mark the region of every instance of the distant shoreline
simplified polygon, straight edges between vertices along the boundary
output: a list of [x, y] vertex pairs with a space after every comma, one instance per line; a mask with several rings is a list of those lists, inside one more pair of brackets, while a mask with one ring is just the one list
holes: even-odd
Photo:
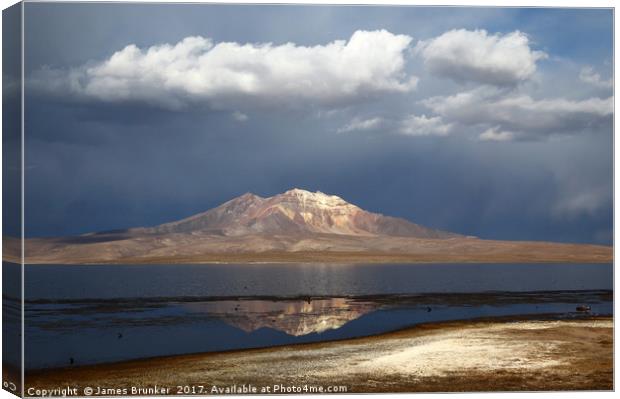
[[[613, 263], [613, 247], [602, 247], [594, 253], [585, 250], [581, 253], [554, 254], [538, 253], [514, 254], [491, 254], [479, 255], [473, 254], [465, 255], [459, 254], [438, 256], [434, 255], [425, 255], [358, 253], [271, 253], [249, 254], [218, 254], [187, 256], [153, 257], [133, 257], [114, 259], [57, 259], [26, 261], [25, 265], [41, 265], [52, 264], [75, 265], [132, 265], [211, 264], [242, 264], [253, 265], [276, 264], [315, 264], [319, 263], [340, 264], [509, 264], [579, 264], [602, 264]], [[14, 263], [21, 263], [18, 258], [4, 255], [3, 261]]]
[[[302, 261], [289, 260], [285, 261], [189, 261], [185, 262], [173, 261], [166, 262], [162, 261], [153, 262], [147, 261], [129, 261], [87, 262], [77, 263], [73, 262], [57, 263], [24, 263], [24, 266], [81, 266], [126, 266], [151, 265], [155, 266], [176, 265], [245, 265], [250, 266], [273, 265], [295, 265], [332, 264], [336, 265], [340, 264], [345, 265], [382, 264], [390, 265], [397, 264], [404, 264], [413, 266], [417, 265], [434, 264], [497, 264], [498, 266], [516, 264], [548, 265], [567, 264], [592, 264], [592, 265], [613, 263], [613, 260], [605, 261], [509, 261], [479, 261], [475, 260], [469, 261], [444, 261], [440, 260], [434, 261], [338, 261]], [[17, 264], [21, 262], [3, 259], [4, 262]]]
[[[533, 241], [507, 241], [457, 237], [447, 238], [420, 238], [397, 236], [377, 236], [367, 237], [327, 234], [302, 236], [288, 235], [262, 235], [228, 236], [199, 233], [201, 234], [84, 236], [61, 238], [32, 238], [25, 241], [25, 263], [30, 264], [201, 264], [328, 263], [347, 263], [352, 264], [375, 263], [605, 263], [613, 263], [613, 247], [603, 245]], [[3, 236], [3, 260], [20, 263], [22, 242], [18, 239]]]
[[[106, 262], [90, 262], [76, 263], [72, 262], [58, 263], [24, 263], [24, 266], [48, 266], [52, 265], [59, 266], [114, 266], [151, 265], [155, 266], [174, 265], [240, 265], [255, 266], [276, 264], [279, 265], [285, 265], [289, 264], [294, 265], [333, 264], [352, 265], [375, 264], [405, 264], [413, 266], [417, 265], [434, 264], [491, 264], [504, 265], [519, 264], [546, 265], [569, 264], [592, 264], [592, 265], [613, 263], [613, 260], [607, 261], [532, 261], [528, 262], [520, 261], [506, 261], [502, 262], [494, 261], [445, 261], [440, 260], [434, 261], [348, 261], [319, 261], [311, 262], [307, 261], [303, 262], [290, 260], [290, 261], [200, 261], [176, 262], [177, 261], [162, 262], [121, 262], [112, 261]], [[4, 262], [16, 264], [20, 264], [20, 262], [5, 259]]]

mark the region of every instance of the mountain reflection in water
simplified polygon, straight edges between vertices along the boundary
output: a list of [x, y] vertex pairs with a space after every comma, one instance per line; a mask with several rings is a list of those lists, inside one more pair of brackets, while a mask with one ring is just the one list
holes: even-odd
[[[589, 305], [592, 314], [613, 315], [612, 290], [509, 293], [388, 295], [337, 297], [187, 297], [93, 299], [35, 299], [26, 301], [26, 366], [28, 370], [69, 365], [69, 359], [74, 359], [76, 365], [92, 364], [167, 355], [221, 351], [343, 339], [379, 334], [424, 323], [495, 316], [536, 315], [547, 317], [579, 317], [584, 314], [575, 311], [578, 305]], [[5, 297], [5, 307], [11, 301]]]
[[232, 301], [228, 300], [187, 304], [183, 305], [189, 312], [204, 312], [222, 320], [228, 324], [247, 332], [251, 332], [263, 328], [269, 328], [281, 331], [293, 336], [301, 336], [313, 333], [322, 333], [331, 329], [338, 329], [347, 323], [360, 317], [378, 308], [379, 304], [370, 302], [352, 300], [347, 298], [331, 298], [329, 299], [286, 300], [278, 301], [256, 300], [246, 300]]

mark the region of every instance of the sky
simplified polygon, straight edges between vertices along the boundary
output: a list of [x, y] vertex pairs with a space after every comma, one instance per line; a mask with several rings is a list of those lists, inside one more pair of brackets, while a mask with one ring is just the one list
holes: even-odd
[[488, 8], [333, 6], [280, 6], [152, 4], [25, 4], [26, 232], [27, 237], [67, 235], [121, 228], [156, 225], [204, 211], [246, 192], [268, 197], [295, 187], [337, 195], [367, 210], [403, 218], [428, 226], [484, 238], [611, 243], [613, 236], [613, 102], [612, 11], [608, 9]]

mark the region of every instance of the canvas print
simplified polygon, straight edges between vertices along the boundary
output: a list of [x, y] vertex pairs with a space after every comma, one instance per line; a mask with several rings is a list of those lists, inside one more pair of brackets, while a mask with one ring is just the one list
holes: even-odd
[[92, 396], [531, 391], [613, 390], [613, 8], [385, 6], [40, 2], [25, 1], [3, 10], [3, 266], [3, 389], [21, 397]]

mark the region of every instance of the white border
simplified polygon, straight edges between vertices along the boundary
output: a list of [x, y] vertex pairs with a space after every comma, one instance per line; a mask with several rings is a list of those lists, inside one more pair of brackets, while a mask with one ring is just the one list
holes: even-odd
[[[175, 0], [134, 0], [130, 1], [120, 0], [23, 0], [23, 2], [54, 3], [172, 3], [199, 4], [282, 4], [286, 5], [307, 4], [332, 5], [382, 5], [427, 6], [453, 6], [486, 7], [543, 7], [566, 8], [615, 8], [614, 0], [592, 0], [588, 1], [578, 0], [521, 0], [505, 0], [501, 1], [485, 0], [470, 1], [466, 0], [453, 0], [449, 1], [433, 0], [422, 1], [410, 0], [288, 0], [244, 0], [210, 1]], [[17, 0], [8, 0], [7, 5], [2, 5], [3, 9], [18, 2]]]
[[25, 131], [24, 127], [25, 117], [25, 25], [25, 10], [24, 3], [21, 3], [21, 94], [21, 172], [21, 262], [21, 359], [22, 363], [21, 372], [21, 391], [23, 397], [25, 390], [25, 263], [25, 172]]

